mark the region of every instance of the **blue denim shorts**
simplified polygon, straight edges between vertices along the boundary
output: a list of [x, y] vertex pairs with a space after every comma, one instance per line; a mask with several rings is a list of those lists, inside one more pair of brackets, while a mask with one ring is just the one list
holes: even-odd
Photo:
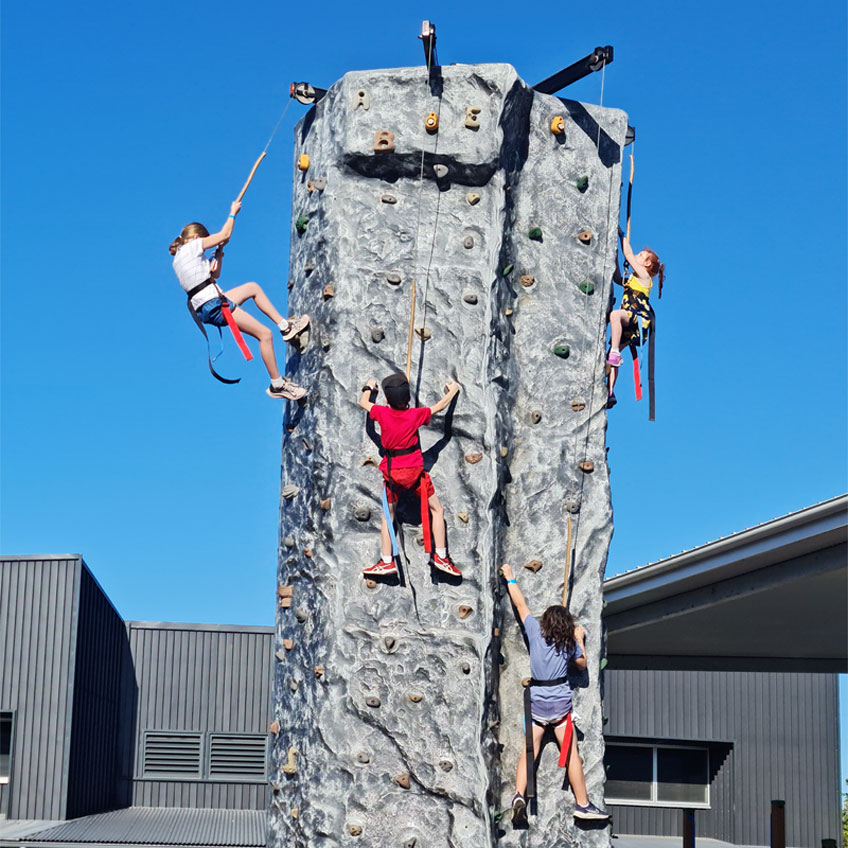
[[[202, 304], [197, 311], [198, 317], [202, 323], [220, 327], [224, 327], [228, 325], [221, 311], [221, 297], [215, 297]], [[235, 303], [227, 298], [227, 303], [231, 312], [237, 308]]]

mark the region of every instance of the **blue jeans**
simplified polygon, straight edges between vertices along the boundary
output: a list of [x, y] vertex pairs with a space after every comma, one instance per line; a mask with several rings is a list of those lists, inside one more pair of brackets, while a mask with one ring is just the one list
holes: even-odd
[[[224, 327], [228, 325], [221, 311], [221, 297], [215, 297], [202, 304], [197, 311], [198, 317], [202, 323], [220, 327]], [[231, 312], [237, 308], [233, 301], [226, 299]]]

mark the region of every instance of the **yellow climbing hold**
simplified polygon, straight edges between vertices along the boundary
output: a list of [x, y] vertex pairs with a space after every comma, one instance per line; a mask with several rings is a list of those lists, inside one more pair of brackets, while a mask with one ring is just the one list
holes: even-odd
[[563, 116], [556, 115], [552, 120], [550, 125], [550, 129], [553, 134], [557, 135], [561, 135], [565, 130], [565, 124]]
[[297, 166], [300, 171], [304, 171], [308, 170], [310, 162], [308, 154], [300, 154], [297, 161]]
[[427, 116], [425, 120], [425, 128], [428, 132], [433, 133], [438, 130], [439, 122], [438, 115], [434, 112], [430, 112]]

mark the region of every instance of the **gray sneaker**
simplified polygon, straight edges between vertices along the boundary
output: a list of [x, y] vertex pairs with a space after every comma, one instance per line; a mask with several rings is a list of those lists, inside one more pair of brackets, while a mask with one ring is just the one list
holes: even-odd
[[573, 814], [574, 818], [586, 820], [604, 820], [609, 818], [609, 814], [597, 807], [590, 801], [584, 806], [575, 803], [575, 810]]
[[293, 316], [288, 319], [289, 325], [288, 330], [281, 331], [283, 340], [289, 342], [293, 340], [309, 326], [310, 320], [309, 316], [305, 314], [300, 316]]
[[266, 390], [266, 394], [271, 397], [292, 400], [298, 400], [302, 398], [307, 394], [306, 390], [287, 378], [283, 378], [283, 385], [279, 388], [275, 388], [272, 384]]

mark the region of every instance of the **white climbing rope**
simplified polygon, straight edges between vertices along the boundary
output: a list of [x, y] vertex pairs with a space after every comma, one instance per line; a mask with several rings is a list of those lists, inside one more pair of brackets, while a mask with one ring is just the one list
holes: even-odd
[[263, 150], [263, 153], [267, 153], [271, 143], [277, 132], [292, 102], [292, 98], [289, 99], [272, 132]]

